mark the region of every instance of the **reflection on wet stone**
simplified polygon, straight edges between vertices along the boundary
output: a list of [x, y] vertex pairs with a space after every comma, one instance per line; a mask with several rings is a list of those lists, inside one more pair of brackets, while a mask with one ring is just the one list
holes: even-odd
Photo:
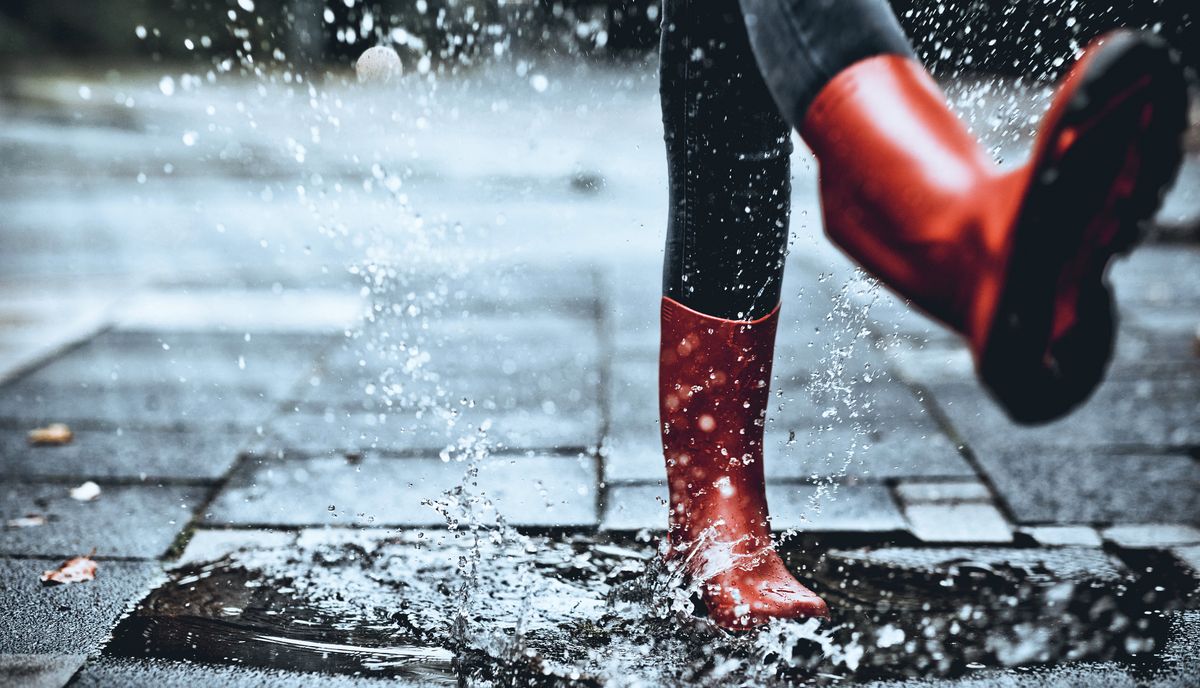
[[[205, 522], [218, 525], [313, 526], [439, 526], [446, 521], [424, 501], [463, 482], [465, 466], [435, 458], [384, 458], [369, 454], [355, 457], [327, 456], [301, 459], [262, 459], [251, 457], [213, 502]], [[482, 462], [470, 485], [484, 489], [512, 525], [564, 528], [595, 525], [596, 467], [589, 457], [497, 454]]]

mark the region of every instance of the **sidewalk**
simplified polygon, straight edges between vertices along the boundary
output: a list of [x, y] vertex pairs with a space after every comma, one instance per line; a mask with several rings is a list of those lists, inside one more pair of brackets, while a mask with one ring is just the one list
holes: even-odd
[[[401, 126], [387, 143], [369, 128], [379, 96], [348, 90], [344, 125], [288, 166], [296, 146], [274, 146], [303, 124], [219, 122], [229, 130], [209, 135], [194, 102], [232, 103], [250, 92], [134, 94], [145, 105], [126, 111], [97, 82], [85, 103], [59, 80], [26, 85], [58, 96], [35, 107], [83, 112], [68, 128], [26, 102], [8, 103], [0, 141], [27, 164], [2, 168], [4, 303], [30, 282], [58, 276], [101, 285], [64, 306], [48, 301], [29, 308], [3, 341], [35, 343], [11, 357], [0, 401], [0, 640], [0, 683], [38, 680], [37, 685], [144, 683], [307, 684], [306, 669], [337, 686], [383, 683], [353, 662], [307, 665], [303, 651], [225, 661], [201, 648], [182, 664], [161, 631], [196, 570], [251, 586], [230, 571], [273, 571], [273, 557], [286, 557], [293, 585], [315, 598], [354, 600], [373, 584], [392, 591], [346, 617], [388, 619], [439, 598], [415, 579], [457, 575], [414, 554], [414, 537], [454, 560], [446, 516], [427, 503], [462, 485], [472, 444], [444, 456], [445, 447], [483, 433], [492, 449], [458, 498], [482, 492], [507, 524], [544, 541], [549, 569], [589, 553], [598, 571], [643, 565], [666, 518], [655, 396], [662, 180], [652, 75], [633, 69], [554, 75], [546, 101], [511, 100], [489, 121], [495, 94], [469, 92], [446, 119], [451, 95], [426, 109], [401, 107], [403, 123], [425, 118], [431, 130]], [[1030, 430], [1011, 426], [974, 381], [967, 352], [942, 330], [861, 279], [819, 236], [810, 165], [797, 154], [793, 247], [788, 266], [766, 460], [774, 528], [799, 533], [787, 544], [794, 561], [829, 586], [852, 570], [871, 585], [904, 576], [931, 584], [979, 569], [1040, 595], [1063, 581], [1144, 590], [1166, 625], [1150, 672], [1130, 661], [1058, 663], [1041, 674], [991, 668], [980, 680], [1042, 685], [1074, 680], [1184, 685], [1200, 673], [1195, 592], [1200, 569], [1200, 245], [1150, 244], [1114, 270], [1122, 317], [1118, 351], [1109, 379], [1086, 406], [1064, 421]], [[416, 653], [392, 673], [415, 685], [445, 682], [488, 651], [406, 619]], [[587, 610], [605, 601], [596, 590], [616, 583], [589, 569], [578, 578], [535, 579]], [[101, 568], [93, 582], [43, 589], [37, 575], [92, 550]], [[64, 447], [30, 448], [26, 432], [52, 422], [68, 423], [76, 437]], [[149, 636], [143, 657], [110, 636], [122, 615], [146, 600], [124, 624]], [[527, 641], [540, 666], [580, 670], [532, 633]], [[205, 608], [247, 624], [246, 615], [219, 586]], [[102, 489], [96, 501], [76, 501], [69, 489], [91, 479]], [[199, 131], [199, 152], [179, 149], [179, 131]], [[83, 323], [54, 338], [42, 333], [69, 321]], [[43, 516], [45, 525], [11, 525], [29, 515]]]

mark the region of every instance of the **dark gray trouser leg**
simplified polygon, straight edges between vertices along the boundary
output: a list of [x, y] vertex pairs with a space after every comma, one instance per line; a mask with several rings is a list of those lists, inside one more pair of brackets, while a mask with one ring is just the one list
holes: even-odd
[[670, 189], [670, 204], [664, 274], [664, 294], [692, 309], [718, 318], [750, 320], [768, 314], [779, 303], [790, 210], [790, 131], [760, 75], [736, 0], [664, 0], [660, 82]]
[[799, 127], [809, 106], [826, 83], [844, 69], [863, 59], [883, 54], [916, 57], [887, 0], [739, 0], [752, 46], [764, 79], [783, 115], [792, 127]]
[[670, 190], [670, 206], [664, 272], [664, 294], [701, 313], [731, 319], [754, 319], [770, 312], [779, 301], [788, 234], [790, 183], [790, 128], [800, 125], [809, 106], [829, 79], [859, 60], [885, 53], [916, 58], [886, 0], [664, 0], [660, 77]]

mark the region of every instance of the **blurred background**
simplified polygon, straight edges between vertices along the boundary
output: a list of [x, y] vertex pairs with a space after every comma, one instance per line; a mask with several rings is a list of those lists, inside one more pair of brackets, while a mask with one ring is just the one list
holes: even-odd
[[[233, 54], [246, 39], [252, 44], [246, 52], [267, 60], [273, 50], [282, 48], [294, 64], [312, 68], [349, 64], [366, 44], [389, 38], [412, 56], [427, 54], [445, 60], [469, 60], [501, 39], [513, 48], [606, 58], [623, 57], [643, 58], [657, 43], [660, 4], [654, 0], [416, 0], [363, 1], [321, 0], [254, 0], [256, 19], [238, 35], [223, 10], [238, 7], [236, 2], [180, 0], [111, 0], [86, 4], [67, 0], [6, 0], [0, 4], [0, 50], [9, 61], [102, 59], [115, 62], [150, 59], [177, 62], [204, 61], [212, 54]], [[894, 0], [892, 5], [923, 56], [981, 70], [1026, 73], [1042, 68], [1044, 60], [1116, 26], [1149, 27], [1172, 39], [1194, 67], [1200, 57], [1200, 30], [1192, 0], [1152, 0], [1124, 3], [1089, 0], [965, 0], [961, 2]], [[209, 51], [186, 47], [182, 39], [190, 36]], [[135, 36], [130, 25], [150, 27], [146, 38]]]

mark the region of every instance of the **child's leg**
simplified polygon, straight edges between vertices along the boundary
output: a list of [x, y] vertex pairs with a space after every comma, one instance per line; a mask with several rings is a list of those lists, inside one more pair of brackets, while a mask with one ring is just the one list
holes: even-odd
[[660, 82], [670, 187], [670, 204], [664, 274], [664, 295], [701, 313], [722, 318], [751, 320], [770, 313], [779, 301], [788, 230], [790, 183], [790, 128], [777, 109], [753, 58], [743, 20], [735, 0], [668, 0], [664, 3]]
[[670, 542], [672, 559], [684, 562], [690, 575], [702, 584], [702, 595], [711, 619], [727, 628], [746, 628], [770, 619], [825, 615], [826, 604], [792, 576], [772, 546], [764, 482], [762, 445], [788, 226], [790, 131], [759, 76], [736, 0], [666, 0], [664, 9], [661, 84], [671, 201], [664, 275], [660, 361], [660, 416], [670, 498]]

